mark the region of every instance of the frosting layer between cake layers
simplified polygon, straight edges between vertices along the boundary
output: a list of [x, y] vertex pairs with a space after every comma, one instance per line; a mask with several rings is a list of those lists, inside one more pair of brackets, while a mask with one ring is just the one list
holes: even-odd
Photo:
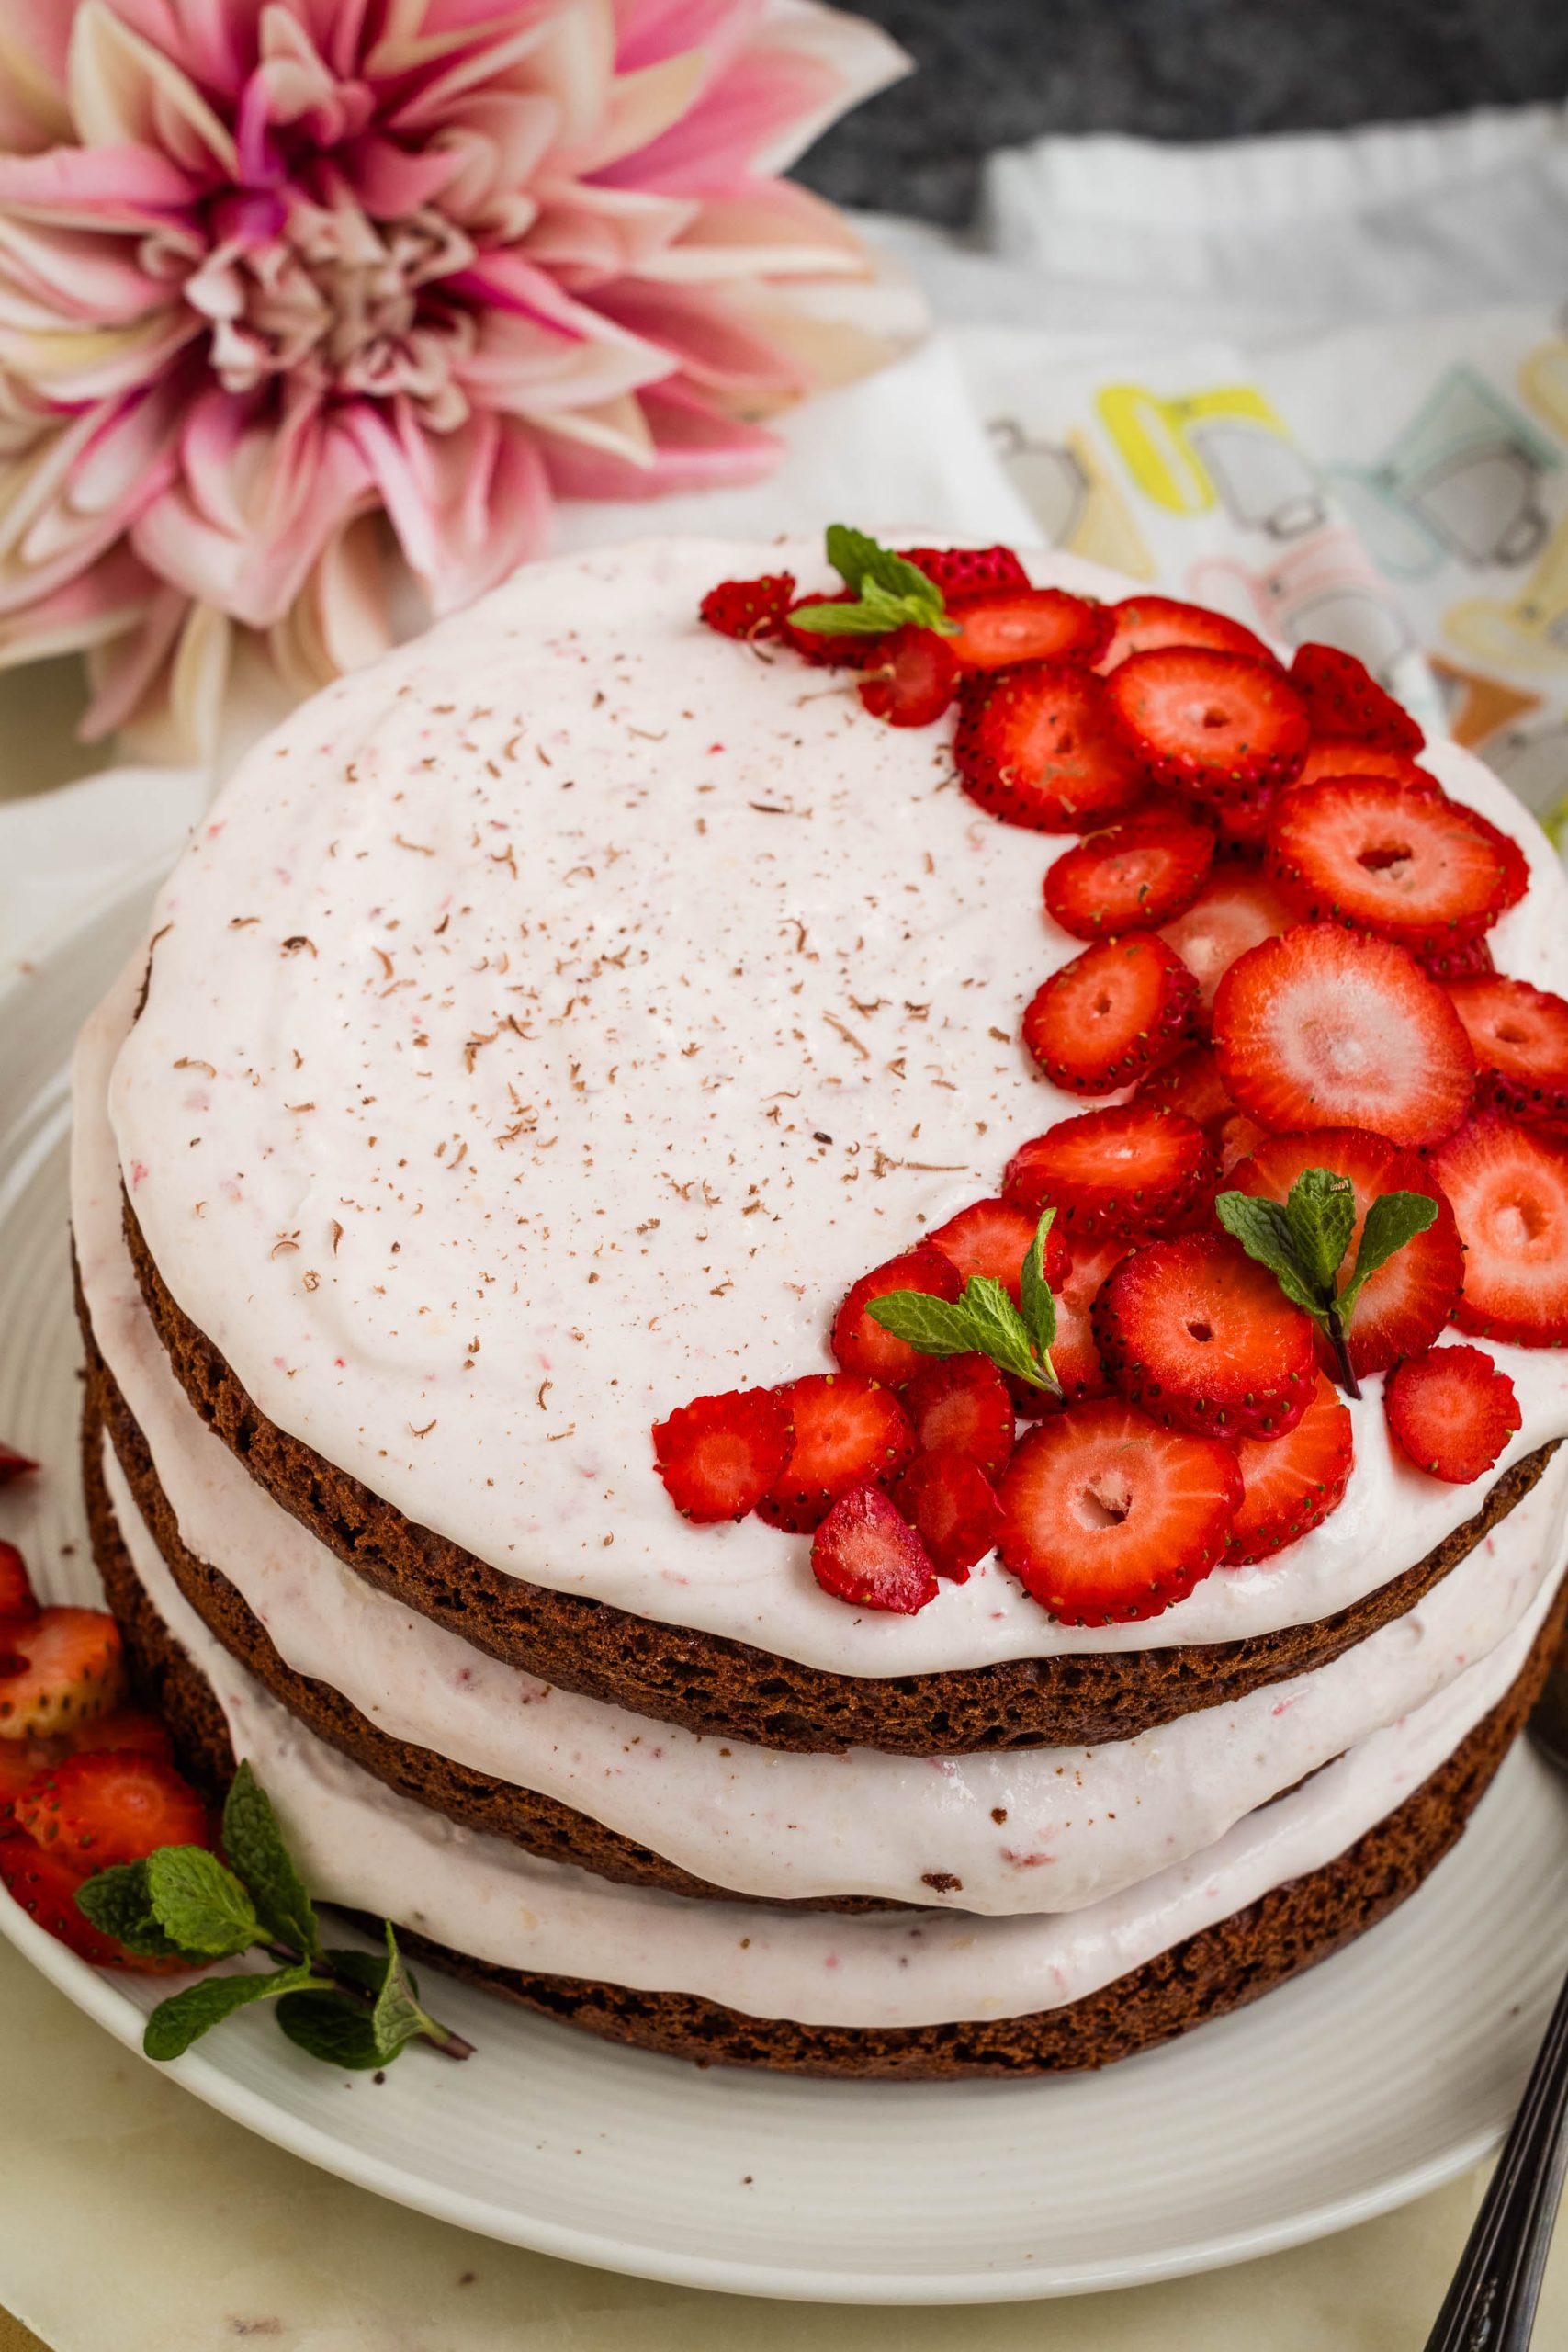
[[[1390, 1449], [1377, 1382], [1353, 1410], [1357, 1463], [1343, 1506], [1281, 1563], [1219, 1574], [1147, 1625], [1056, 1627], [993, 1561], [913, 1619], [854, 1613], [816, 1587], [804, 1544], [756, 1521], [697, 1529], [676, 1521], [649, 1464], [649, 1422], [693, 1395], [825, 1369], [828, 1321], [852, 1280], [997, 1182], [1017, 1143], [1079, 1105], [1043, 1083], [1016, 1037], [1022, 1000], [1078, 946], [1043, 919], [1038, 883], [1057, 847], [998, 826], [955, 790], [945, 733], [886, 729], [834, 681], [701, 630], [697, 600], [721, 576], [789, 566], [807, 585], [829, 585], [814, 549], [656, 542], [526, 571], [478, 609], [316, 698], [243, 764], [160, 898], [148, 1001], [118, 1058], [111, 1102], [123, 1180], [161, 1276], [269, 1419], [424, 1527], [510, 1575], [660, 1622], [729, 1636], [840, 1675], [886, 1677], [1020, 1658], [1222, 1641], [1315, 1620], [1393, 1578], [1474, 1512], [1475, 1493], [1420, 1477]], [[1491, 934], [1499, 969], [1568, 989], [1568, 882], [1532, 820], [1474, 759], [1441, 744], [1426, 756], [1444, 785], [1523, 842], [1533, 887]], [[1568, 1429], [1568, 1367], [1561, 1355], [1497, 1347], [1523, 1414], [1501, 1468]], [[1052, 555], [1035, 575], [1114, 594], [1122, 583]]]
[[[1066, 1913], [1099, 1903], [1209, 1849], [1244, 1816], [1382, 1727], [1424, 1709], [1513, 1633], [1552, 1579], [1568, 1520], [1568, 1453], [1551, 1464], [1534, 1493], [1414, 1609], [1325, 1667], [1116, 1744], [922, 1759], [856, 1748], [842, 1756], [787, 1753], [693, 1734], [548, 1685], [476, 1649], [359, 1580], [264, 1492], [197, 1415], [174, 1376], [145, 1311], [122, 1233], [118, 1168], [104, 1101], [108, 1068], [134, 1009], [140, 958], [84, 1031], [76, 1069], [72, 1204], [79, 1264], [96, 1342], [149, 1448], [186, 1548], [227, 1577], [265, 1628], [288, 1666], [340, 1691], [379, 1730], [503, 1781], [552, 1795], [707, 1882], [755, 1897], [865, 1895], [983, 1914]], [[1296, 1572], [1289, 1553], [1274, 1565], [1281, 1583]]]
[[[834, 1915], [626, 1888], [457, 1826], [393, 1793], [310, 1736], [229, 1656], [182, 1597], [138, 1514], [111, 1447], [105, 1446], [105, 1481], [135, 1569], [155, 1609], [217, 1694], [237, 1754], [250, 1758], [282, 1812], [309, 1883], [327, 1899], [393, 1918], [455, 1950], [498, 1965], [702, 1996], [756, 2018], [862, 2028], [913, 2027], [1053, 2010], [1095, 1991], [1269, 1891], [1332, 1860], [1427, 1778], [1508, 1691], [1552, 1605], [1550, 1578], [1513, 1634], [1422, 1708], [1371, 1736], [1292, 1792], [1243, 1820], [1205, 1850], [1081, 1911], [1005, 1920], [931, 1911]], [[1539, 1488], [1513, 1516], [1519, 1521], [1536, 1506]]]

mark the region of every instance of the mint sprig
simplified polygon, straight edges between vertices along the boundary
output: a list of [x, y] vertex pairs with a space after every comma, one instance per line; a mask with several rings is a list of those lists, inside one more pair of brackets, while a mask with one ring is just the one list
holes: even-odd
[[1361, 1395], [1349, 1358], [1347, 1334], [1365, 1283], [1406, 1243], [1431, 1227], [1438, 1211], [1428, 1195], [1404, 1190], [1378, 1196], [1367, 1212], [1349, 1280], [1337, 1291], [1337, 1276], [1355, 1225], [1355, 1193], [1348, 1179], [1326, 1168], [1309, 1168], [1294, 1181], [1284, 1204], [1234, 1191], [1219, 1194], [1215, 1205], [1218, 1219], [1254, 1260], [1273, 1272], [1284, 1295], [1314, 1318], [1333, 1347], [1340, 1385], [1354, 1398]]
[[1044, 1248], [1055, 1210], [1047, 1207], [1040, 1219], [1021, 1272], [1020, 1306], [1015, 1306], [1004, 1284], [990, 1276], [969, 1276], [956, 1302], [915, 1291], [892, 1292], [869, 1303], [867, 1311], [874, 1321], [922, 1353], [943, 1357], [977, 1352], [989, 1358], [1000, 1371], [1038, 1388], [1062, 1393], [1049, 1355], [1056, 1329], [1055, 1304], [1043, 1274]]
[[949, 617], [941, 588], [915, 565], [850, 526], [829, 525], [826, 537], [827, 557], [855, 598], [852, 602], [807, 604], [793, 610], [791, 625], [818, 634], [881, 635], [908, 625], [953, 636], [959, 626]]
[[150, 2059], [171, 2061], [231, 2014], [260, 2000], [276, 2000], [280, 2026], [299, 2046], [334, 2064], [358, 2067], [389, 2065], [412, 2041], [423, 2040], [447, 2057], [465, 2059], [473, 2047], [423, 2009], [389, 1923], [384, 1923], [385, 1956], [322, 1947], [315, 1911], [269, 1800], [248, 1763], [241, 1762], [222, 1815], [222, 1841], [229, 1865], [200, 1846], [164, 1847], [138, 1862], [110, 1866], [77, 1889], [77, 1907], [99, 1929], [144, 1957], [182, 1957], [195, 1968], [258, 1950], [276, 1964], [269, 1971], [203, 1979], [160, 2003], [148, 2018], [142, 2046]]

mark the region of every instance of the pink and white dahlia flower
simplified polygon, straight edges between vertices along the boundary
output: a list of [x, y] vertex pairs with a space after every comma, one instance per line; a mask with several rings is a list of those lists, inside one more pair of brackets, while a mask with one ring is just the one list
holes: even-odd
[[831, 207], [777, 176], [837, 114], [902, 71], [902, 55], [874, 28], [804, 0], [0, 0], [0, 662], [85, 647], [94, 674], [93, 734], [171, 695], [187, 719], [212, 698], [234, 627], [258, 633], [292, 683], [311, 684], [384, 643], [400, 566], [436, 614], [462, 605], [545, 544], [553, 498], [622, 496], [744, 480], [767, 468], [776, 446], [758, 419], [840, 366], [798, 306], [803, 284], [867, 270], [864, 252]]

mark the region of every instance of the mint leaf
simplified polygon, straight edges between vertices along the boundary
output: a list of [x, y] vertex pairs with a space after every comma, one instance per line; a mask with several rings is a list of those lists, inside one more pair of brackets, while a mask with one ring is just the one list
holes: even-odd
[[145, 1884], [154, 1921], [182, 1951], [209, 1959], [236, 1955], [264, 1939], [261, 1923], [242, 1883], [205, 1849], [194, 1846], [159, 1848], [145, 1862]]
[[309, 1957], [318, 1955], [321, 1942], [313, 1906], [286, 1843], [276, 1815], [248, 1761], [242, 1761], [231, 1783], [223, 1810], [222, 1838], [226, 1853], [247, 1891], [268, 1937]]
[[[385, 1951], [369, 1952], [344, 1948], [333, 1948], [326, 1951], [324, 1958], [338, 1984], [365, 1993], [372, 2001], [379, 1995], [386, 1977], [389, 1963]], [[410, 1981], [414, 1982], [411, 1971]]]
[[975, 1351], [986, 1354], [1002, 1371], [1039, 1387], [1048, 1385], [1038, 1365], [1024, 1320], [1002, 1283], [990, 1276], [971, 1276], [965, 1283], [959, 1304], [974, 1335], [970, 1343]]
[[390, 1921], [384, 1923], [388, 1955], [385, 1976], [370, 2019], [378, 2045], [386, 2060], [392, 2059], [411, 2041], [423, 2036], [440, 2040], [445, 2032], [420, 2005], [411, 1975], [402, 1958]]
[[1338, 1301], [1340, 1314], [1348, 1323], [1365, 1282], [1409, 1240], [1430, 1227], [1438, 1215], [1436, 1203], [1428, 1196], [1415, 1192], [1402, 1191], [1380, 1196], [1368, 1210], [1352, 1274]]
[[951, 635], [959, 626], [948, 617], [942, 590], [917, 566], [853, 527], [832, 524], [827, 533], [828, 558], [854, 595], [855, 602], [823, 602], [797, 605], [791, 615], [792, 625], [813, 633], [881, 635], [908, 625]]
[[152, 2059], [165, 2062], [182, 2055], [199, 2038], [235, 2011], [256, 2001], [296, 1991], [311, 1982], [309, 1965], [302, 1963], [270, 1973], [206, 1979], [163, 2002], [149, 2016], [143, 2037], [143, 2052]]
[[976, 1344], [965, 1306], [917, 1291], [892, 1292], [869, 1303], [866, 1311], [875, 1323], [924, 1353], [942, 1357], [976, 1351]]
[[[387, 2060], [378, 2042], [371, 2015], [344, 1994], [326, 1988], [285, 1994], [278, 2001], [277, 2022], [288, 2039], [312, 2057], [347, 2071], [366, 2071], [379, 2068]], [[385, 1972], [386, 1962], [378, 1958], [372, 1963], [378, 1976]]]
[[161, 1958], [174, 1956], [181, 1951], [156, 1922], [148, 1888], [144, 1861], [107, 1866], [83, 1883], [75, 1893], [76, 1906], [93, 1925], [140, 1956]]
[[1355, 1195], [1348, 1179], [1323, 1167], [1304, 1170], [1292, 1185], [1284, 1211], [1299, 1260], [1316, 1293], [1331, 1295], [1355, 1223]]
[[1055, 1340], [1056, 1329], [1056, 1305], [1043, 1276], [1045, 1245], [1056, 1211], [1048, 1206], [1041, 1216], [1032, 1245], [1024, 1259], [1021, 1280], [1021, 1305], [1028, 1339], [1041, 1360], [1050, 1369], [1049, 1351]]
[[1232, 1190], [1216, 1197], [1215, 1211], [1220, 1223], [1239, 1242], [1247, 1254], [1274, 1274], [1282, 1292], [1292, 1302], [1321, 1320], [1325, 1307], [1300, 1255], [1287, 1210], [1273, 1202]]
[[868, 586], [894, 595], [912, 595], [934, 598], [940, 610], [943, 600], [934, 582], [908, 560], [886, 548], [873, 537], [847, 525], [829, 525], [825, 539], [827, 558], [847, 586], [863, 597]]

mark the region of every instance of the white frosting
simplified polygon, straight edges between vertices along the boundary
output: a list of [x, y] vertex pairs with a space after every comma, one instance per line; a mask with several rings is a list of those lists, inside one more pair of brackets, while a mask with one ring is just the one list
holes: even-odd
[[1323, 1668], [1115, 1745], [924, 1760], [858, 1749], [843, 1757], [793, 1755], [694, 1735], [549, 1686], [481, 1653], [362, 1582], [272, 1501], [195, 1412], [175, 1378], [144, 1309], [120, 1227], [118, 1174], [104, 1098], [108, 1068], [130, 1021], [141, 969], [139, 958], [84, 1032], [76, 1064], [72, 1204], [79, 1263], [97, 1341], [147, 1442], [187, 1548], [222, 1568], [295, 1670], [335, 1687], [383, 1731], [502, 1781], [555, 1796], [710, 1882], [755, 1897], [861, 1894], [929, 1905], [934, 1898], [977, 1914], [1067, 1912], [1099, 1901], [1211, 1845], [1242, 1817], [1382, 1726], [1422, 1706], [1515, 1628], [1561, 1556], [1568, 1501], [1568, 1453], [1553, 1464], [1528, 1500], [1417, 1608]]
[[[750, 1521], [695, 1530], [677, 1520], [651, 1468], [649, 1423], [694, 1395], [822, 1367], [831, 1312], [853, 1278], [998, 1182], [1016, 1143], [1078, 1106], [1043, 1083], [1016, 1039], [1021, 1004], [1077, 946], [1043, 918], [1039, 880], [1060, 846], [994, 823], [954, 787], [946, 728], [900, 732], [867, 717], [841, 680], [718, 639], [695, 623], [698, 596], [719, 577], [784, 565], [827, 585], [819, 557], [803, 548], [654, 542], [526, 570], [478, 608], [316, 697], [244, 762], [161, 895], [150, 997], [116, 1067], [112, 1110], [126, 1184], [164, 1278], [269, 1417], [410, 1515], [506, 1572], [853, 1675], [883, 1676], [1035, 1655], [1226, 1639], [1324, 1614], [1418, 1559], [1475, 1508], [1476, 1493], [1424, 1478], [1391, 1453], [1375, 1382], [1356, 1414], [1357, 1465], [1342, 1509], [1282, 1562], [1218, 1575], [1149, 1625], [1056, 1628], [995, 1563], [913, 1618], [856, 1613], [816, 1587], [805, 1543]], [[1493, 934], [1504, 969], [1568, 987], [1568, 884], [1529, 815], [1474, 759], [1441, 745], [1429, 757], [1445, 785], [1524, 841], [1534, 887]], [[1568, 1360], [1498, 1347], [1524, 1414], [1506, 1460], [1568, 1429]], [[1048, 557], [1041, 578], [1082, 580], [1072, 558]]]
[[1184, 1938], [1334, 1858], [1432, 1773], [1510, 1686], [1551, 1604], [1544, 1588], [1515, 1633], [1417, 1712], [1378, 1732], [1289, 1795], [1240, 1822], [1209, 1849], [1077, 1913], [992, 1921], [947, 1913], [837, 1915], [709, 1902], [616, 1886], [582, 1871], [530, 1858], [502, 1841], [458, 1828], [393, 1793], [313, 1738], [226, 1653], [177, 1591], [106, 1444], [105, 1475], [138, 1574], [158, 1611], [217, 1692], [238, 1755], [249, 1758], [283, 1814], [309, 1881], [324, 1897], [415, 1927], [450, 1947], [498, 1964], [707, 1996], [750, 2015], [849, 2026], [905, 2026], [1020, 2015], [1064, 2005], [1108, 1984]]

